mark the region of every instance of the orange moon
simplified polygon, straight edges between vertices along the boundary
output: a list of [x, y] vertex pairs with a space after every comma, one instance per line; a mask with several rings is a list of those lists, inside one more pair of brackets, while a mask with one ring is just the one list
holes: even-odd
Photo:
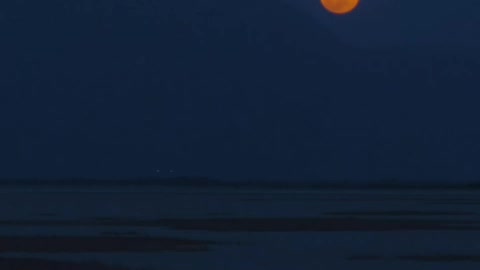
[[351, 12], [356, 9], [359, 4], [360, 0], [321, 0], [321, 2], [324, 8], [330, 12], [339, 15], [343, 15]]

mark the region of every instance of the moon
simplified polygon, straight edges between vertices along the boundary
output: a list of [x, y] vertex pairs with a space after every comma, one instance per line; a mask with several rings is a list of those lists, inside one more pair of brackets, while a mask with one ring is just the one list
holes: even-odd
[[334, 14], [339, 15], [343, 15], [351, 12], [356, 9], [359, 4], [360, 0], [321, 0], [321, 3], [326, 10]]

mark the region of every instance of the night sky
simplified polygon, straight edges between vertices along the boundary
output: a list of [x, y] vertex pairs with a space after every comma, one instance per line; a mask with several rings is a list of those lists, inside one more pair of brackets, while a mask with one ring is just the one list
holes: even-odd
[[335, 179], [369, 180], [376, 179], [400, 179], [420, 181], [467, 181], [480, 179], [480, 127], [478, 123], [480, 90], [480, 1], [363, 0], [356, 11], [346, 16], [328, 14], [315, 0], [99, 0], [65, 1], [16, 0], [0, 2], [0, 178], [57, 178], [86, 177], [107, 178], [201, 176], [229, 179], [305, 179], [315, 181]]

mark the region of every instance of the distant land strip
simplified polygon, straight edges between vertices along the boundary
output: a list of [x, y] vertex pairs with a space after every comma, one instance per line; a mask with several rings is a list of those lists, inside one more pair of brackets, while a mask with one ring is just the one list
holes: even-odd
[[[240, 232], [303, 232], [308, 231], [312, 232], [317, 231], [414, 231], [437, 230], [460, 231], [480, 231], [480, 220], [425, 219], [405, 218], [369, 218], [347, 217], [306, 217], [294, 218], [290, 217], [280, 218], [191, 218], [144, 220], [135, 219], [109, 218], [102, 218], [82, 220], [0, 220], [0, 226], [98, 226], [121, 227], [162, 227], [184, 231]], [[0, 243], [3, 243], [3, 238], [0, 238]]]
[[237, 188], [281, 188], [283, 189], [308, 188], [349, 189], [470, 189], [480, 189], [480, 181], [462, 182], [452, 182], [444, 180], [440, 181], [419, 181], [390, 179], [372, 181], [368, 180], [310, 180], [306, 181], [300, 180], [263, 180], [259, 179], [253, 180], [222, 180], [205, 177], [177, 177], [173, 178], [149, 178], [115, 179], [87, 179], [83, 178], [61, 179], [0, 179], [0, 187], [35, 187], [39, 186], [48, 187], [103, 187], [126, 186], [147, 186], [170, 187], [201, 187], [210, 188], [214, 187]]

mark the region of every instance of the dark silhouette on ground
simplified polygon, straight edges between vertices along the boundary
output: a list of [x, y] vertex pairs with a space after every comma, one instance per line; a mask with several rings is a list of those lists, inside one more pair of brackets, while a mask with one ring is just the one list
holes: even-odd
[[12, 258], [0, 256], [0, 269], [5, 270], [148, 270], [146, 269], [132, 269], [124, 267], [111, 266], [98, 262], [70, 262], [55, 260], [46, 259], [30, 258]]
[[376, 255], [359, 255], [351, 256], [347, 259], [354, 261], [388, 261], [393, 260], [410, 261], [438, 263], [466, 262], [480, 262], [480, 255], [456, 254], [435, 254], [433, 255], [413, 255], [395, 256], [391, 257]]
[[329, 212], [325, 213], [326, 215], [337, 216], [460, 216], [465, 216], [476, 215], [476, 212], [458, 211], [453, 211], [449, 212], [445, 211], [423, 211], [413, 210], [407, 211], [392, 210], [388, 211], [353, 211], [333, 212]]
[[81, 253], [92, 252], [96, 253], [127, 252], [133, 253], [152, 252], [163, 252], [167, 251], [174, 252], [196, 252], [207, 251], [210, 245], [216, 243], [211, 241], [194, 240], [181, 238], [134, 236], [129, 237], [125, 236], [0, 236], [0, 241], [2, 244], [0, 247], [0, 253], [11, 252], [38, 253], [60, 253], [64, 252], [71, 253]]

